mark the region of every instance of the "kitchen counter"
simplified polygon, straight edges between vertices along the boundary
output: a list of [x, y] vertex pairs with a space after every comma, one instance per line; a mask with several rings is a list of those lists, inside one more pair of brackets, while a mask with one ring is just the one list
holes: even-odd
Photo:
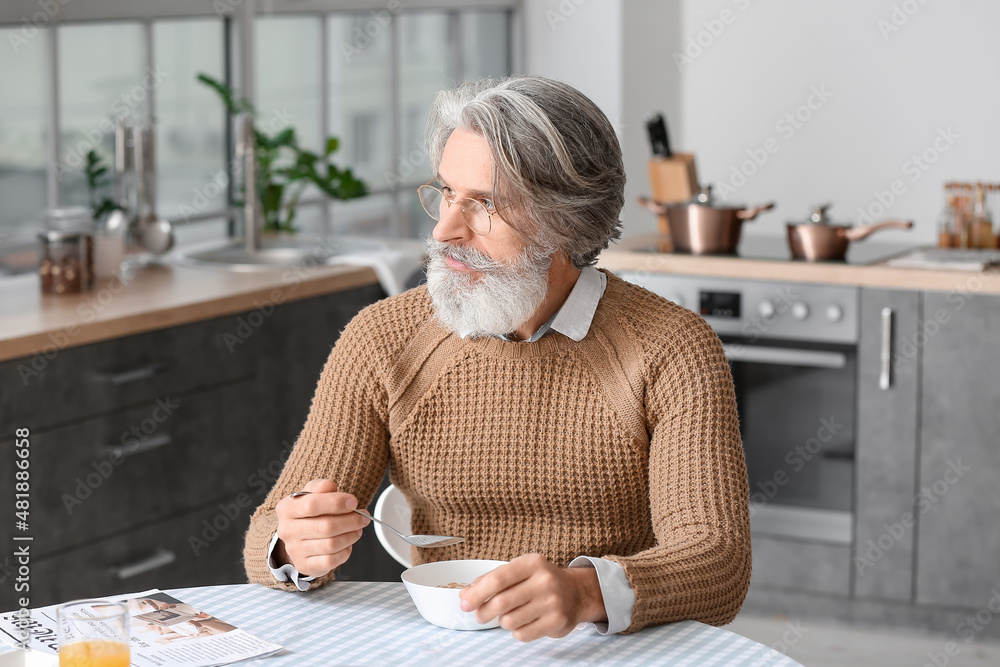
[[0, 281], [0, 361], [71, 347], [208, 319], [378, 283], [375, 271], [368, 267], [338, 266], [311, 268], [292, 268], [270, 272], [243, 273], [181, 266], [171, 264], [138, 269], [126, 280], [106, 279], [98, 282], [93, 290], [77, 295], [42, 295], [37, 273], [7, 278]]
[[598, 266], [613, 271], [638, 271], [773, 281], [848, 285], [889, 289], [969, 293], [1000, 294], [1000, 272], [976, 272], [901, 268], [889, 267], [882, 261], [866, 264], [823, 262], [810, 262], [730, 256], [700, 256], [655, 251], [663, 238], [653, 233], [622, 240], [600, 255]]

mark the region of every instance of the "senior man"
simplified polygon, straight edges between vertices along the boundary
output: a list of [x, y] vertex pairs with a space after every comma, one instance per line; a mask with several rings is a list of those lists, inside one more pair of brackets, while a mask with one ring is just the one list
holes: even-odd
[[468, 83], [438, 95], [428, 119], [428, 149], [436, 179], [418, 190], [422, 203], [437, 223], [427, 244], [427, 284], [369, 306], [346, 327], [323, 369], [305, 427], [276, 485], [252, 519], [244, 555], [250, 581], [300, 591], [330, 582], [368, 521], [350, 510], [370, 502], [387, 468], [412, 509], [413, 532], [465, 536], [465, 543], [438, 549], [413, 549], [414, 562], [470, 558], [511, 560], [462, 591], [462, 605], [483, 621], [495, 618], [519, 640], [564, 636], [580, 622], [594, 622], [602, 632], [621, 632], [688, 618], [721, 625], [735, 617], [746, 594], [751, 566], [747, 482], [731, 375], [718, 338], [699, 316], [593, 266], [600, 251], [619, 236], [625, 174], [615, 130], [593, 102], [568, 85], [536, 76]]

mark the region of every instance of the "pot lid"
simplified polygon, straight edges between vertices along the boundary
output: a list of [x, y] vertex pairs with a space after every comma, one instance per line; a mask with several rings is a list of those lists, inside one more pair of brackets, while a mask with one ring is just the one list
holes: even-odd
[[741, 204], [735, 204], [721, 201], [714, 196], [712, 190], [712, 185], [708, 184], [699, 188], [698, 193], [688, 202], [679, 205], [681, 206], [696, 205], [728, 210], [746, 209], [748, 206]]
[[832, 206], [832, 202], [820, 205], [813, 206], [809, 217], [804, 221], [795, 221], [790, 224], [810, 224], [829, 225], [834, 224], [830, 217], [827, 214], [827, 210]]

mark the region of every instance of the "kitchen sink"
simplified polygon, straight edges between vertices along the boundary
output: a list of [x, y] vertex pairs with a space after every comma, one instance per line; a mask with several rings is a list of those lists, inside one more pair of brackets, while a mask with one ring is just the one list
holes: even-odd
[[323, 241], [317, 239], [310, 242], [306, 240], [267, 244], [249, 253], [241, 241], [220, 246], [195, 248], [174, 252], [174, 258], [177, 263], [194, 267], [218, 269], [239, 272], [271, 271], [300, 266], [332, 265], [337, 263], [337, 258], [347, 254], [385, 250], [385, 244], [374, 241], [338, 239]]

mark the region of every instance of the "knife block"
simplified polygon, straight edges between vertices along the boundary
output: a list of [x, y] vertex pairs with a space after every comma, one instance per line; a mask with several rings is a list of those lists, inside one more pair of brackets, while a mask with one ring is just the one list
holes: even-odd
[[659, 157], [651, 159], [648, 164], [648, 169], [653, 199], [659, 203], [674, 203], [691, 201], [699, 190], [694, 154], [675, 153], [669, 158]]

